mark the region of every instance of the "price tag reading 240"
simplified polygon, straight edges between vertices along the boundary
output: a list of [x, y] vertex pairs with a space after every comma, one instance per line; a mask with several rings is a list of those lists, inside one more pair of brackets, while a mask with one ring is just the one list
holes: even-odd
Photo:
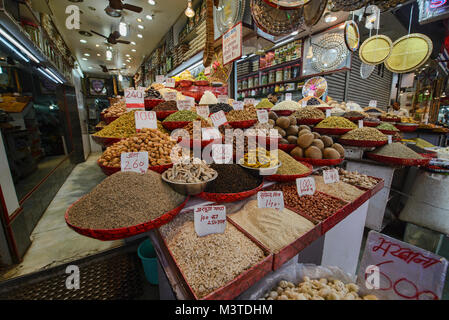
[[223, 205], [219, 206], [198, 206], [194, 207], [194, 227], [197, 235], [201, 237], [206, 235], [220, 233], [224, 233], [226, 226], [226, 207]]
[[315, 181], [313, 177], [308, 177], [304, 178], [300, 178], [296, 180], [297, 190], [299, 196], [310, 195], [314, 195], [316, 188]]
[[148, 152], [133, 152], [131, 153], [122, 153], [121, 156], [121, 171], [124, 172], [135, 172], [143, 174], [147, 172], [149, 164], [149, 161]]

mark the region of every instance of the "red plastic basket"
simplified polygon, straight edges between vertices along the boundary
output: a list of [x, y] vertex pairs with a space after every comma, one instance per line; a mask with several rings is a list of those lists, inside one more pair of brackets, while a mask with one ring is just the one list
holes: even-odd
[[122, 138], [115, 138], [101, 137], [93, 135], [92, 134], [92, 139], [97, 143], [105, 147], [107, 147], [122, 140]]
[[382, 141], [375, 141], [359, 140], [341, 139], [340, 137], [339, 141], [341, 144], [350, 146], [369, 147], [377, 147], [382, 146], [388, 143], [388, 140]]
[[312, 174], [313, 170], [313, 166], [310, 164], [305, 162], [301, 162], [302, 164], [308, 168], [309, 168], [309, 171], [306, 173], [298, 175], [282, 175], [276, 174], [268, 176], [265, 177], [266, 180], [280, 182], [285, 182], [294, 181], [299, 178], [306, 177]]
[[377, 129], [381, 132], [386, 135], [393, 135], [397, 133], [399, 133], [399, 131], [387, 130], [381, 129]]
[[207, 80], [198, 80], [193, 83], [197, 86], [209, 86], [209, 81]]
[[297, 118], [297, 124], [300, 125], [314, 125], [324, 120], [325, 119], [301, 119]]
[[213, 202], [218, 203], [228, 203], [243, 200], [252, 196], [256, 194], [263, 188], [263, 181], [262, 184], [256, 188], [251, 190], [238, 193], [211, 193], [203, 192], [196, 196], [204, 200]]
[[[97, 162], [97, 163], [105, 175], [109, 176], [117, 172], [119, 172], [121, 171], [121, 167], [104, 166], [99, 163], [99, 159]], [[156, 166], [150, 166], [148, 169], [150, 170], [158, 173], [161, 174], [173, 166], [172, 162], [171, 164], [168, 164]]]
[[145, 105], [145, 109], [150, 110], [152, 109], [164, 101], [163, 99], [151, 99], [145, 98], [144, 101]]
[[302, 158], [294, 156], [292, 156], [295, 160], [308, 163], [314, 166], [329, 166], [341, 164], [343, 162], [344, 158], [338, 159], [316, 159]]
[[412, 124], [406, 125], [398, 123], [394, 125], [396, 126], [396, 128], [402, 132], [413, 132], [417, 130], [419, 125], [417, 124]]
[[162, 124], [167, 130], [172, 131], [176, 129], [183, 128], [189, 124], [191, 122], [187, 121], [163, 121]]
[[[128, 227], [113, 229], [93, 229], [83, 228], [72, 225], [69, 221], [70, 219], [69, 214], [70, 210], [76, 202], [69, 207], [66, 211], [65, 215], [65, 219], [68, 226], [76, 232], [83, 235], [96, 239], [104, 241], [115, 240], [122, 239], [140, 234], [148, 231], [152, 229], [157, 228], [171, 221], [185, 206], [189, 200], [190, 197], [186, 197], [185, 201], [181, 205], [174, 209], [153, 220], [137, 225]], [[77, 201], [78, 203], [82, 198]], [[149, 207], [148, 210], [152, 210]]]
[[103, 119], [104, 120], [106, 124], [110, 124], [111, 123], [119, 118], [118, 116], [108, 117], [104, 116]]
[[273, 111], [279, 116], [289, 116], [295, 112], [292, 110], [271, 110]]
[[157, 119], [162, 121], [163, 120], [169, 116], [170, 115], [177, 112], [179, 110], [169, 110], [165, 111], [156, 111], [156, 113]]
[[437, 153], [431, 152], [427, 153], [420, 153], [421, 156], [429, 159], [435, 158], [437, 157]]
[[296, 147], [298, 146], [294, 144], [279, 144], [279, 149], [287, 153], [289, 153]]
[[334, 135], [342, 135], [350, 131], [354, 130], [354, 128], [319, 128], [315, 127], [314, 126], [313, 131], [317, 132], [321, 134]]
[[423, 166], [428, 165], [431, 159], [427, 158], [421, 159], [407, 159], [392, 157], [384, 156], [371, 153], [366, 153], [367, 157], [375, 161], [376, 161], [392, 165], [407, 166]]
[[380, 123], [380, 122], [364, 121], [363, 122], [364, 127], [377, 127]]
[[256, 119], [251, 119], [253, 120], [234, 121], [229, 121], [228, 123], [231, 127], [235, 128], [239, 128], [244, 129], [249, 128], [256, 124], [258, 120]]
[[400, 122], [401, 120], [401, 118], [389, 118], [380, 116], [379, 118], [381, 121], [388, 122]]

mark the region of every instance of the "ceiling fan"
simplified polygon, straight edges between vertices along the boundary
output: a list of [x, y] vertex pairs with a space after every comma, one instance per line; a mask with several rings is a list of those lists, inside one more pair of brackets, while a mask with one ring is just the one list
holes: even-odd
[[136, 6], [128, 4], [122, 4], [124, 3], [120, 0], [109, 0], [109, 7], [115, 10], [127, 10], [139, 13], [143, 11], [143, 8], [141, 7]]
[[126, 68], [114, 69], [109, 69], [104, 65], [100, 65], [101, 68], [103, 72], [107, 73], [111, 71], [115, 71], [126, 70]]
[[118, 43], [126, 44], [130, 44], [130, 41], [122, 40], [118, 40], [120, 37], [120, 32], [118, 31], [111, 32], [111, 33], [108, 37], [101, 34], [92, 30], [91, 31], [91, 32], [104, 38], [107, 39], [107, 42], [114, 45]]

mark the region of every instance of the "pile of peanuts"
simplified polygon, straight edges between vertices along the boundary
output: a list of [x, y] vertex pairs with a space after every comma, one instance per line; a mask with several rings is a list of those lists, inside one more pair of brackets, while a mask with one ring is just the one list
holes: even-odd
[[287, 183], [289, 184], [277, 185], [273, 189], [283, 191], [285, 204], [293, 209], [298, 211], [308, 216], [317, 220], [322, 221], [326, 219], [335, 213], [347, 203], [342, 200], [334, 198], [322, 193], [316, 192], [313, 196], [307, 195], [300, 197], [298, 196], [296, 184], [292, 183]]
[[122, 153], [131, 152], [142, 152], [147, 151], [149, 156], [149, 166], [154, 166], [172, 163], [170, 156], [172, 149], [176, 144], [176, 142], [170, 139], [170, 136], [157, 130], [143, 128], [138, 134], [120, 141], [107, 148], [100, 158], [99, 163], [104, 166], [120, 167], [121, 155]]

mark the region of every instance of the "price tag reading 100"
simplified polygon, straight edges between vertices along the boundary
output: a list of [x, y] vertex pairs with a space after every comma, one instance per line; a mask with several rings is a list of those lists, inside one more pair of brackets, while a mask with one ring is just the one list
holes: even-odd
[[297, 190], [299, 196], [309, 195], [313, 195], [316, 191], [316, 187], [314, 178], [310, 177], [306, 177], [308, 178], [300, 178], [296, 180]]

